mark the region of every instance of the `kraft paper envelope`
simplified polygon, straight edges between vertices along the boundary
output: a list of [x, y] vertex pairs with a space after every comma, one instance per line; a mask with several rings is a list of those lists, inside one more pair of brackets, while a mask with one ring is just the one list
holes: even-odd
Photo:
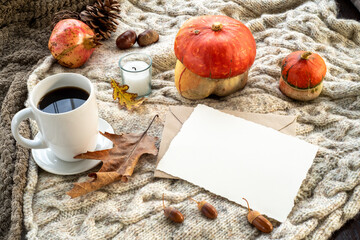
[[[291, 120], [285, 124], [278, 126], [276, 130], [217, 110], [204, 105], [198, 105], [193, 111], [171, 142], [167, 150], [156, 168], [194, 184], [246, 207], [243, 197], [248, 200], [252, 208], [264, 214], [281, 222], [285, 221], [294, 204], [294, 199], [317, 153], [318, 147], [292, 136], [276, 131], [283, 130], [291, 125]], [[266, 116], [251, 117], [254, 119], [262, 119]], [[274, 115], [272, 120], [266, 121], [268, 123], [276, 121]], [[177, 118], [179, 122], [185, 118]]]
[[[192, 112], [193, 112], [194, 108], [190, 107], [176, 106], [170, 106], [167, 114], [161, 142], [157, 160], [157, 165], [168, 149], [170, 144], [172, 140], [177, 134], [180, 130], [184, 122], [188, 119]], [[254, 122], [265, 126], [270, 127], [281, 132], [292, 136], [296, 135], [295, 129], [296, 120], [296, 116], [286, 116], [271, 114], [245, 113], [247, 112], [230, 111], [224, 110], [223, 112], [231, 114], [235, 116], [240, 117], [246, 120]], [[154, 175], [156, 177], [162, 178], [179, 179], [176, 177], [174, 177], [160, 170], [156, 169]]]

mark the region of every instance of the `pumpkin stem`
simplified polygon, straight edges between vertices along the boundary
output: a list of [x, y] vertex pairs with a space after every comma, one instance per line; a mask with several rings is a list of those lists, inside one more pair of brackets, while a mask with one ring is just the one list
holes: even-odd
[[308, 51], [305, 52], [301, 54], [301, 59], [307, 60], [312, 53]]
[[223, 25], [219, 22], [214, 22], [212, 25], [211, 29], [214, 31], [218, 31], [222, 29]]

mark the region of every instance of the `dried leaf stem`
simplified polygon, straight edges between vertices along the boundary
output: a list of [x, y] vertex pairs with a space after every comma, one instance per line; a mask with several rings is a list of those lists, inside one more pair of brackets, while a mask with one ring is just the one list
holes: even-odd
[[[126, 157], [124, 162], [127, 162], [131, 157], [134, 152], [143, 138], [146, 134], [154, 121], [158, 116], [159, 118], [159, 116], [157, 113], [153, 118], [152, 120], [145, 131], [144, 131], [135, 145], [131, 151], [127, 156], [128, 157]], [[124, 182], [128, 181], [127, 180], [127, 176], [122, 176], [121, 180]], [[120, 169], [119, 169], [118, 172], [122, 170]]]

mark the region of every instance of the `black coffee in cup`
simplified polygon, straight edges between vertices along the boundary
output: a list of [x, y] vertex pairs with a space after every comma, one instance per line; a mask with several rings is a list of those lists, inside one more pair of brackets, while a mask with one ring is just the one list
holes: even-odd
[[75, 109], [82, 105], [89, 97], [89, 93], [84, 90], [80, 88], [74, 87], [60, 87], [62, 88], [55, 89], [47, 93], [39, 102], [38, 107], [41, 111], [54, 114], [67, 112]]

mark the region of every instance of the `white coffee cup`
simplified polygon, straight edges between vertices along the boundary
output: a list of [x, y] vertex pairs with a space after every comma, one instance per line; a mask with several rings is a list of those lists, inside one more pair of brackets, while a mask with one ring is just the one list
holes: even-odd
[[[79, 161], [79, 159], [73, 159], [74, 156], [85, 152], [95, 150], [98, 136], [98, 112], [94, 88], [89, 79], [79, 74], [71, 73], [60, 73], [48, 77], [38, 83], [30, 94], [29, 99], [29, 103], [30, 107], [23, 109], [14, 115], [11, 126], [12, 133], [17, 142], [23, 146], [34, 149], [49, 148], [59, 158], [65, 161], [72, 162]], [[88, 99], [80, 106], [71, 111], [60, 113], [49, 113], [39, 110], [38, 105], [42, 98], [48, 93], [54, 90], [63, 87], [76, 87], [85, 90], [89, 95]], [[20, 122], [28, 118], [35, 120], [39, 129], [39, 137], [34, 140], [27, 139], [21, 136], [18, 129]]]

